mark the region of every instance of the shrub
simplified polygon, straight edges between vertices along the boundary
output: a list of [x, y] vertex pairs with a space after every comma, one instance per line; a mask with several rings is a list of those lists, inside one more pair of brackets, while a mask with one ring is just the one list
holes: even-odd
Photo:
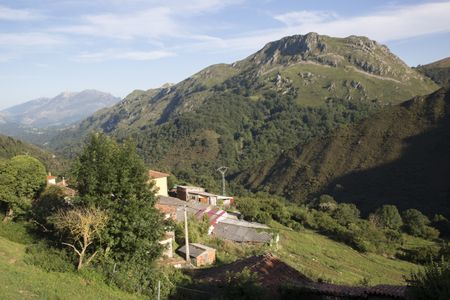
[[22, 223], [12, 222], [4, 223], [0, 222], [0, 236], [1, 236], [11, 241], [18, 243], [25, 244], [29, 244], [34, 242], [34, 237], [28, 232], [33, 229], [31, 225], [27, 223]]
[[381, 208], [377, 209], [375, 213], [373, 214], [371, 218], [374, 223], [380, 227], [386, 228], [394, 230], [399, 230], [403, 223], [400, 215], [396, 206], [394, 205], [383, 205]]
[[414, 299], [418, 300], [439, 299], [450, 299], [450, 263], [444, 260], [439, 261], [441, 262], [432, 262], [425, 267], [424, 270], [420, 270], [411, 274], [409, 281], [412, 288], [412, 292]]
[[244, 268], [241, 272], [237, 273], [227, 273], [226, 278], [226, 282], [227, 284], [225, 292], [226, 299], [262, 299], [264, 295], [264, 291], [259, 282], [257, 273], [251, 272], [248, 268]]
[[418, 264], [425, 264], [429, 263], [439, 257], [439, 251], [440, 249], [436, 247], [426, 246], [424, 247], [419, 247], [412, 249], [406, 249], [403, 253], [399, 255], [399, 258]]
[[25, 263], [36, 266], [48, 272], [69, 272], [74, 270], [74, 263], [66, 251], [59, 249], [50, 247], [43, 242], [29, 246], [26, 250]]
[[404, 224], [403, 228], [405, 232], [414, 236], [428, 239], [432, 239], [437, 238], [439, 234], [438, 230], [428, 226], [430, 224], [430, 220], [424, 215], [419, 211], [415, 209], [409, 209], [405, 211], [404, 210], [403, 215]]

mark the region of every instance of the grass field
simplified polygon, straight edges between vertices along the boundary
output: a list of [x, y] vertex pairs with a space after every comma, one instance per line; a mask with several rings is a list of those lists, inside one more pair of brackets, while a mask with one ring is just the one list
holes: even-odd
[[146, 299], [141, 297], [122, 292], [94, 279], [90, 279], [89, 276], [83, 276], [73, 273], [46, 272], [37, 267], [29, 265], [24, 262], [25, 250], [26, 246], [22, 244], [14, 242], [0, 236], [0, 299]]
[[409, 275], [412, 270], [417, 270], [418, 266], [401, 260], [388, 258], [377, 254], [363, 254], [356, 251], [350, 247], [332, 240], [311, 230], [303, 230], [300, 232], [291, 231], [286, 227], [274, 222], [270, 225], [280, 230], [280, 241], [278, 249], [273, 252], [284, 261], [306, 275], [316, 280], [320, 278], [328, 282], [355, 285], [360, 284], [364, 281], [368, 281], [368, 285], [385, 284], [405, 284], [403, 276]]

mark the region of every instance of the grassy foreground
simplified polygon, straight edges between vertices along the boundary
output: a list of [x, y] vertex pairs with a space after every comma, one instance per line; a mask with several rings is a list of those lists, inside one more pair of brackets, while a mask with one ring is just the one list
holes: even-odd
[[404, 276], [409, 275], [412, 270], [416, 270], [420, 266], [401, 260], [388, 258], [377, 254], [363, 254], [356, 251], [344, 244], [336, 242], [331, 239], [310, 230], [305, 229], [299, 232], [288, 230], [290, 229], [277, 223], [273, 222], [271, 226], [280, 231], [280, 241], [278, 249], [273, 252], [284, 261], [306, 275], [314, 279], [322, 279], [328, 282], [343, 284], [355, 285], [362, 284], [364, 281], [370, 285], [383, 284], [405, 284]]
[[74, 273], [69, 273], [47, 272], [35, 266], [29, 265], [24, 262], [25, 251], [26, 245], [13, 242], [5, 238], [0, 236], [0, 298], [3, 299], [144, 299], [134, 295], [128, 294], [112, 288], [105, 284], [92, 279], [85, 278]]

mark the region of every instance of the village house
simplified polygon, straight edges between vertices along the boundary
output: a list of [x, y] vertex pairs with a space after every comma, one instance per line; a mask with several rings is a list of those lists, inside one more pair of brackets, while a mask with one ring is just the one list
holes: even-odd
[[217, 195], [212, 193], [206, 192], [204, 188], [200, 187], [178, 185], [176, 193], [178, 198], [185, 201], [194, 201], [215, 206], [219, 206], [230, 207], [233, 203], [234, 199], [231, 197], [221, 195]]
[[56, 176], [52, 176], [50, 171], [47, 176], [47, 185], [56, 185], [56, 178], [57, 178]]
[[168, 188], [167, 177], [171, 176], [169, 174], [153, 170], [149, 170], [148, 173], [150, 179], [154, 184], [154, 191], [156, 196], [168, 196]]
[[[192, 264], [197, 267], [208, 265], [210, 265], [214, 263], [216, 259], [216, 249], [201, 244], [195, 243], [189, 243], [189, 255], [191, 259]], [[186, 245], [180, 247], [177, 252], [183, 257], [187, 256], [186, 255]]]
[[50, 172], [49, 171], [47, 178], [47, 186], [49, 186], [53, 185], [61, 187], [61, 188], [63, 192], [66, 197], [72, 197], [76, 196], [77, 192], [77, 191], [69, 187], [64, 177], [61, 178], [63, 179], [59, 182], [56, 182], [56, 176], [52, 176]]

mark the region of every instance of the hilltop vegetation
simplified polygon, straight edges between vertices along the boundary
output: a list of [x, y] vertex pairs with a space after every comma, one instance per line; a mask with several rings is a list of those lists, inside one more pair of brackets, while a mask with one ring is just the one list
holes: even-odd
[[429, 77], [434, 81], [439, 84], [442, 85], [450, 84], [450, 57], [429, 64], [423, 65], [418, 65], [417, 70]]
[[63, 132], [50, 143], [51, 147], [68, 156], [74, 156], [84, 138], [90, 131], [102, 131], [120, 140], [131, 136], [137, 141], [140, 152], [148, 164], [170, 171], [186, 180], [206, 185], [214, 189], [216, 185], [214, 171], [221, 164], [226, 165], [235, 173], [277, 155], [315, 136], [321, 136], [341, 125], [358, 121], [388, 103], [398, 103], [418, 94], [426, 94], [436, 89], [437, 85], [416, 71], [410, 68], [383, 46], [364, 37], [332, 38], [311, 33], [288, 37], [268, 44], [261, 50], [245, 59], [229, 65], [223, 64], [210, 66], [178, 84], [150, 90], [133, 92], [117, 105], [99, 112], [88, 118], [75, 128]]
[[447, 87], [425, 97], [417, 97], [400, 105], [386, 107], [366, 120], [352, 126], [343, 126], [331, 135], [313, 140], [309, 143], [299, 145], [275, 158], [250, 169], [238, 177], [238, 181], [253, 190], [263, 190], [287, 196], [290, 200], [300, 203], [314, 195], [329, 194], [334, 196], [337, 200], [354, 203], [366, 214], [383, 204], [396, 204], [400, 209], [417, 208], [431, 215], [435, 213], [450, 214], [448, 203], [450, 195], [448, 180], [450, 165], [450, 135], [450, 93]]

